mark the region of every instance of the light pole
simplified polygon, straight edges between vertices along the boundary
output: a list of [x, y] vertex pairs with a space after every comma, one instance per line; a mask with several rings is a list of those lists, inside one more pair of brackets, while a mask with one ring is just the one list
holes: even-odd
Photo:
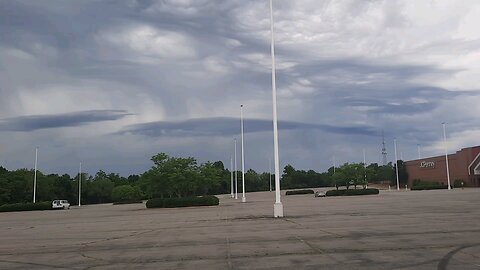
[[333, 156], [333, 174], [335, 174], [336, 162], [335, 156]]
[[234, 142], [234, 160], [235, 178], [235, 199], [238, 199], [238, 185], [237, 168], [237, 140], [235, 137]]
[[332, 159], [333, 167], [333, 177], [335, 188], [337, 188], [337, 184], [335, 176], [335, 172], [336, 162], [335, 157], [334, 155]]
[[418, 159], [421, 159], [420, 144], [417, 144]]
[[240, 106], [241, 112], [241, 156], [242, 174], [242, 202], [246, 202], [245, 191], [245, 176], [244, 157], [244, 137], [243, 118], [243, 105]]
[[272, 173], [271, 169], [272, 171], [271, 166], [271, 158], [269, 158], [269, 189], [271, 193], [272, 189]]
[[400, 190], [399, 181], [398, 166], [397, 149], [396, 139], [394, 139], [394, 143], [395, 155], [396, 171], [396, 178], [397, 186], [397, 190]]
[[37, 169], [38, 153], [38, 147], [36, 147], [35, 152], [35, 157], [34, 174], [34, 178], [33, 195], [33, 203], [37, 202], [36, 201], [36, 190], [37, 174]]
[[78, 195], [78, 206], [81, 206], [81, 188], [82, 172], [82, 164], [80, 161], [79, 170], [79, 178]]
[[364, 181], [368, 189], [368, 187], [366, 172], [366, 152], [364, 148], [363, 150], [363, 156], [364, 172]]
[[446, 137], [446, 123], [444, 122], [442, 123], [443, 127], [444, 142], [445, 150], [445, 154], [446, 166], [446, 170], [448, 186], [448, 190], [452, 189], [451, 188], [450, 181], [449, 168], [448, 157], [448, 153]]
[[231, 197], [234, 198], [234, 188], [233, 173], [233, 158], [232, 156], [230, 161], [231, 165], [230, 163], [231, 167], [230, 165], [231, 174]]
[[277, 104], [276, 89], [275, 66], [275, 62], [274, 39], [274, 32], [273, 9], [273, 0], [270, 0], [271, 37], [271, 47], [272, 69], [272, 90], [273, 112], [273, 124], [274, 146], [274, 156], [275, 178], [275, 190], [276, 198], [274, 206], [274, 217], [283, 217], [283, 206], [281, 202], [280, 187], [279, 149], [278, 144], [278, 138], [277, 115]]

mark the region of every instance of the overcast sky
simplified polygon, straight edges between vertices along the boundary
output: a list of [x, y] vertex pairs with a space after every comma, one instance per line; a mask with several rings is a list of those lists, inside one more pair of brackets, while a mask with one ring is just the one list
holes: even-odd
[[[268, 160], [273, 156], [269, 0], [96, 0], [70, 1], [44, 0], [17, 1], [0, 0], [0, 165], [12, 169], [33, 167], [35, 147], [39, 146], [39, 170], [49, 173], [75, 173], [81, 160], [87, 172], [94, 173], [100, 169], [125, 175], [142, 172], [151, 166], [150, 157], [160, 151], [175, 156], [194, 156], [201, 162], [221, 160], [229, 167], [234, 137], [240, 138], [240, 104], [244, 104], [245, 130], [245, 167], [268, 172]], [[281, 166], [292, 164], [295, 168], [322, 171], [331, 166], [332, 155], [338, 163], [363, 161], [362, 149], [366, 150], [368, 163], [381, 161], [381, 134], [384, 129], [389, 162], [394, 160], [393, 137], [398, 140], [398, 155], [406, 160], [417, 158], [417, 143], [423, 156], [443, 154], [442, 122], [446, 121], [449, 152], [480, 144], [480, 1], [438, 0], [366, 1], [274, 0], [276, 46], [280, 156]]]

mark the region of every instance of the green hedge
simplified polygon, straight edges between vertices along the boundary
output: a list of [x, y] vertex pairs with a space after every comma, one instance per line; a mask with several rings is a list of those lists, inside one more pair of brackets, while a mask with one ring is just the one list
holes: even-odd
[[24, 211], [45, 210], [51, 210], [52, 208], [52, 202], [38, 202], [36, 203], [25, 203], [5, 204], [0, 206], [0, 212], [5, 212]]
[[113, 205], [130, 204], [136, 204], [143, 203], [143, 201], [141, 200], [126, 200], [124, 201], [113, 202]]
[[429, 190], [442, 189], [446, 189], [449, 187], [446, 185], [441, 185], [441, 184], [437, 182], [433, 182], [423, 181], [417, 179], [413, 181], [413, 185], [411, 188], [411, 190]]
[[310, 194], [314, 194], [314, 191], [310, 189], [305, 189], [303, 190], [294, 190], [286, 191], [286, 195], [293, 195]]
[[343, 196], [345, 193], [346, 189], [342, 189], [336, 190], [336, 189], [334, 190], [330, 190], [326, 192], [326, 196]]
[[375, 188], [369, 188], [365, 189], [350, 189], [334, 190], [330, 190], [326, 192], [326, 196], [347, 196], [366, 195], [374, 195], [379, 194], [379, 190]]
[[414, 186], [410, 189], [413, 190], [431, 190], [442, 189], [446, 189], [449, 187], [446, 185], [420, 185], [418, 186]]
[[217, 197], [209, 195], [209, 196], [194, 197], [172, 198], [156, 198], [148, 200], [146, 204], [146, 208], [173, 208], [178, 207], [201, 206], [206, 206], [219, 205], [219, 200]]

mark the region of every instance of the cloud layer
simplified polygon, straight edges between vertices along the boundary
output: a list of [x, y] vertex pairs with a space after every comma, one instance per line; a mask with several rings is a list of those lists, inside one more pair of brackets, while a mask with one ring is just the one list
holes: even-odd
[[21, 116], [3, 119], [0, 119], [0, 131], [21, 131], [28, 132], [43, 129], [49, 129], [65, 127], [75, 127], [97, 122], [117, 120], [129, 115], [132, 115], [123, 110], [95, 110], [93, 111], [86, 111], [52, 115], [37, 115]]
[[[272, 153], [271, 124], [272, 115], [269, 7], [268, 1], [174, 0], [123, 1], [0, 1], [0, 164], [10, 168], [31, 167], [30, 154], [36, 145], [41, 147], [43, 171], [75, 172], [71, 165], [82, 160], [90, 172], [100, 169], [128, 174], [141, 172], [149, 166], [149, 156], [164, 150], [172, 155], [196, 156], [201, 160], [222, 160], [228, 164], [232, 149], [232, 140], [239, 132], [239, 104], [245, 104], [247, 140], [247, 166], [265, 171]], [[447, 123], [450, 150], [480, 144], [473, 138], [479, 138], [480, 92], [478, 81], [480, 74], [480, 3], [476, 1], [428, 1], [378, 0], [374, 1], [274, 0], [281, 163], [290, 163], [299, 168], [322, 170], [328, 168], [332, 155], [340, 162], [361, 161], [363, 148], [367, 150], [367, 162], [380, 161], [381, 131], [385, 131], [388, 153], [393, 149], [393, 137], [397, 138], [399, 149], [405, 159], [416, 158], [416, 145], [420, 144], [425, 155], [436, 155], [442, 152], [442, 121]]]

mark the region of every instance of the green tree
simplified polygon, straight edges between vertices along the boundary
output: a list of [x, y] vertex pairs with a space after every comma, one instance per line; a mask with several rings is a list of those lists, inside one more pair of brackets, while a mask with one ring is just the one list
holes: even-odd
[[123, 185], [121, 186], [116, 186], [112, 191], [112, 200], [115, 202], [133, 201], [140, 200], [141, 198], [141, 192], [139, 188], [137, 187], [133, 187], [129, 185]]
[[[202, 179], [202, 175], [195, 159], [191, 157], [187, 158], [182, 158], [170, 157], [164, 153], [160, 153], [152, 157], [152, 159], [154, 166], [142, 175], [143, 181], [147, 188], [147, 192], [153, 197], [182, 197], [194, 195], [199, 189], [203, 192], [209, 191], [207, 186], [199, 186], [207, 179]], [[209, 164], [204, 170], [205, 174], [213, 165]]]

